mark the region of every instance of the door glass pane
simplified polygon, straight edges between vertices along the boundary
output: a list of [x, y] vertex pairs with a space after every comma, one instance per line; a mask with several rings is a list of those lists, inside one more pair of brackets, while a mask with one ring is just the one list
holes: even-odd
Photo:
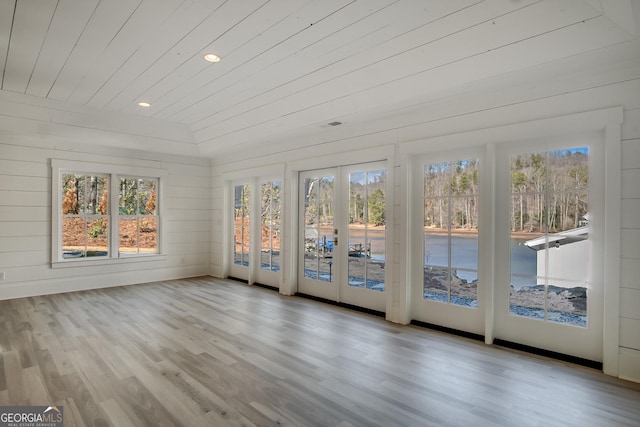
[[248, 266], [249, 262], [250, 226], [250, 198], [249, 185], [238, 185], [234, 187], [234, 264]]
[[510, 312], [516, 315], [585, 327], [587, 322], [587, 278], [589, 253], [588, 202], [589, 150], [585, 147], [518, 155], [511, 157], [511, 287]]
[[265, 270], [276, 271], [280, 271], [280, 228], [281, 208], [280, 197], [281, 181], [270, 181], [261, 183], [261, 257], [260, 268]]
[[360, 287], [383, 292], [385, 288], [385, 240], [386, 230], [385, 217], [386, 203], [385, 199], [386, 183], [386, 170], [381, 170], [357, 172], [349, 174], [349, 217], [348, 240], [348, 285], [356, 287]]
[[458, 161], [428, 164], [424, 166], [424, 185], [425, 189], [424, 212], [424, 298], [436, 301], [477, 308], [478, 264], [478, 160], [460, 160]]
[[449, 251], [448, 218], [448, 199], [441, 198], [425, 199], [425, 225], [424, 248], [424, 298], [442, 302], [448, 302], [450, 278], [449, 273]]
[[374, 290], [381, 291], [385, 291], [385, 256], [386, 234], [386, 170], [376, 170], [367, 172], [367, 234], [365, 250], [367, 251], [367, 288]]
[[557, 279], [549, 279], [549, 283], [547, 289], [547, 303], [548, 311], [547, 316], [549, 321], [560, 323], [566, 323], [583, 327], [587, 327], [587, 289], [584, 281], [569, 281]]
[[305, 178], [304, 231], [304, 240], [305, 256], [304, 277], [329, 282], [334, 282], [333, 267], [334, 235], [334, 176], [329, 175]]

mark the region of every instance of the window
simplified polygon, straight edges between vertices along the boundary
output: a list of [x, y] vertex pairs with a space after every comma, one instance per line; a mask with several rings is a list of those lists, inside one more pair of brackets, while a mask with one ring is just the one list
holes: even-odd
[[118, 165], [97, 164], [52, 159], [52, 176], [56, 177], [52, 182], [52, 265], [74, 265], [73, 261], [81, 261], [86, 264], [92, 260], [103, 263], [125, 257], [160, 254], [160, 178], [166, 174], [163, 170], [148, 168], [131, 168]]
[[158, 253], [158, 202], [157, 197], [158, 179], [149, 178], [121, 177], [119, 181], [119, 208], [118, 212], [119, 230], [119, 254], [124, 255], [153, 253]]
[[332, 268], [333, 264], [334, 240], [335, 178], [333, 174], [327, 174], [304, 178], [304, 232], [303, 236], [305, 253], [304, 258], [304, 277], [325, 282], [335, 282]]
[[261, 184], [261, 253], [260, 268], [264, 270], [276, 271], [280, 271], [280, 232], [281, 210], [281, 181], [268, 181]]
[[90, 175], [79, 173], [70, 172], [62, 174], [62, 202], [61, 206], [62, 226], [62, 258], [67, 259], [74, 258], [105, 257], [109, 256], [109, 225], [110, 221], [109, 208], [109, 176], [103, 175]]
[[374, 170], [349, 173], [349, 208], [348, 247], [348, 282], [349, 286], [365, 288], [381, 292], [385, 290], [385, 254], [386, 224], [385, 220], [386, 206], [385, 196], [386, 180], [386, 170]]
[[423, 299], [477, 308], [478, 262], [478, 160], [461, 160], [457, 161], [428, 164], [424, 166], [424, 248]]
[[520, 154], [511, 157], [511, 274], [510, 314], [585, 327], [587, 322], [587, 278], [589, 255], [589, 217], [588, 213], [589, 151], [586, 147]]
[[234, 188], [234, 258], [234, 264], [240, 265], [249, 266], [250, 230], [250, 190], [249, 185], [236, 185]]

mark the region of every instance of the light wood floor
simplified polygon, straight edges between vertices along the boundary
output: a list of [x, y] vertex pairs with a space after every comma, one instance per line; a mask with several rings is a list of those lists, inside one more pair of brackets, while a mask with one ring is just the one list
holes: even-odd
[[154, 426], [170, 425], [201, 426], [247, 425], [374, 426], [640, 426], [640, 385], [617, 380], [590, 369], [486, 345], [482, 343], [416, 327], [395, 325], [373, 316], [241, 284], [206, 278], [199, 278], [0, 302], [0, 405], [64, 405], [65, 427], [77, 425]]

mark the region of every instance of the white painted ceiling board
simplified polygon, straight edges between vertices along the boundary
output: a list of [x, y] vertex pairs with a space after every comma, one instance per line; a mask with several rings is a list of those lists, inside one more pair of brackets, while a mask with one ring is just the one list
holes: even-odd
[[[370, 132], [376, 142], [395, 134], [378, 126], [387, 115], [410, 114], [420, 105], [436, 105], [458, 93], [482, 92], [484, 85], [500, 93], [538, 84], [541, 93], [553, 93], [560, 85], [550, 76], [538, 81], [530, 70], [600, 49], [616, 49], [615, 44], [638, 39], [640, 0], [109, 0], [0, 0], [0, 47], [2, 131], [51, 131], [60, 138], [73, 138], [74, 127], [84, 137], [99, 137], [90, 143], [122, 146], [111, 133], [142, 148], [175, 153], [181, 150], [191, 153], [198, 143], [199, 152], [208, 156], [274, 151], [291, 146], [322, 144], [342, 132], [360, 134]], [[610, 79], [621, 78], [635, 65], [614, 70], [601, 69]], [[212, 50], [223, 58], [218, 64], [205, 63], [201, 55]], [[575, 69], [575, 82], [592, 81], [590, 70]], [[425, 122], [439, 118], [438, 110], [425, 108]], [[344, 121], [339, 130], [326, 127], [327, 121]], [[146, 110], [135, 103], [144, 98], [153, 104]], [[407, 130], [409, 136], [427, 128], [420, 126]], [[631, 58], [640, 57], [640, 52], [629, 50]], [[513, 78], [519, 71], [527, 78]]]
[[[375, 128], [389, 129], [467, 114], [498, 106], [504, 107], [528, 101], [555, 96], [562, 93], [586, 90], [614, 82], [624, 82], [640, 78], [640, 57], [634, 57], [628, 53], [640, 50], [640, 41], [617, 44], [613, 49], [599, 49], [575, 56], [547, 62], [478, 81], [455, 87], [441, 98], [413, 104], [404, 103], [394, 110], [379, 113], [374, 118]], [[355, 122], [356, 118], [349, 118], [349, 122]]]
[[[316, 1], [298, 10], [285, 8], [278, 10], [282, 17], [276, 24], [258, 33], [238, 51], [231, 51], [227, 54], [223, 49], [220, 53], [224, 60], [212, 67], [210, 72], [203, 75], [205, 81], [187, 82], [187, 86], [178, 95], [183, 94], [177, 102], [171, 97], [164, 103], [160, 100], [159, 110], [160, 114], [156, 117], [178, 120], [175, 115], [184, 109], [201, 101], [212, 95], [218, 96], [221, 87], [227, 86], [230, 80], [237, 81], [245, 78], [247, 63], [258, 72], [269, 64], [275, 62], [291, 53], [291, 47], [284, 42], [295, 36], [308, 31], [313, 28], [313, 24], [323, 20], [335, 10], [342, 8], [347, 0], [331, 0], [323, 3], [321, 8]], [[239, 24], [223, 36], [236, 34]], [[195, 85], [199, 85], [210, 82], [208, 85], [193, 89]], [[209, 73], [214, 78], [206, 78]], [[184, 98], [184, 92], [189, 95]], [[204, 105], [197, 108], [205, 108]]]
[[16, 3], [14, 20], [12, 26], [12, 32], [8, 49], [2, 89], [11, 91], [24, 93], [31, 77], [51, 22], [52, 16], [57, 4], [57, 0], [43, 0], [38, 2], [20, 1]]
[[[489, 53], [503, 47], [591, 18], [594, 14], [593, 8], [587, 7], [577, 15], [566, 13], [549, 13], [563, 6], [562, 2], [534, 4], [526, 13], [516, 11], [493, 21], [470, 27], [467, 31], [454, 33], [447, 37], [439, 37], [435, 41], [391, 57], [385, 61], [373, 62], [368, 66], [343, 75], [320, 85], [315, 86], [289, 97], [267, 104], [263, 107], [218, 123], [201, 131], [196, 131], [196, 138], [201, 141], [231, 135], [236, 130], [244, 130], [246, 123], [265, 124], [270, 120], [277, 120], [294, 114], [299, 117], [298, 111], [304, 111], [304, 116], [315, 106], [323, 106], [334, 109], [333, 102], [354, 94], [361, 96], [363, 92], [370, 91], [372, 96], [365, 96], [365, 102], [356, 104], [350, 101], [350, 107], [358, 109], [376, 105], [381, 102], [387, 102], [398, 94], [402, 97], [407, 93], [431, 93], [443, 85], [440, 79], [419, 79], [411, 91], [407, 91], [407, 87], [403, 80], [415, 75], [476, 56], [482, 53]], [[378, 86], [387, 85], [397, 81], [393, 94], [385, 90], [386, 96], [382, 97]], [[491, 56], [497, 66], [509, 58]], [[475, 69], [473, 73], [465, 73], [472, 79], [476, 73]], [[345, 115], [352, 111], [337, 110]], [[310, 124], [306, 121], [301, 122], [297, 119], [295, 123]], [[527, 54], [535, 53], [535, 50], [526, 50]], [[457, 83], [464, 83], [463, 79], [458, 79]], [[508, 31], [502, 30], [501, 27], [507, 27]]]
[[[236, 70], [246, 60], [239, 53], [251, 53], [257, 50], [254, 46], [247, 46], [257, 41], [265, 44], [265, 49], [277, 43], [279, 39], [270, 39], [270, 29], [289, 14], [296, 13], [297, 9], [303, 7], [305, 3], [298, 0], [272, 0], [260, 9], [260, 13], [253, 14], [223, 34], [210, 49], [225, 59], [221, 63], [211, 64], [203, 61], [201, 55], [195, 56], [145, 92], [149, 98], [154, 100], [154, 108], [148, 113], [158, 118], [167, 118], [160, 114], [165, 109], [173, 107], [174, 111], [181, 108], [173, 104], [186, 98], [187, 106], [203, 91], [206, 84]], [[197, 64], [191, 67], [194, 71], [189, 71], [189, 62]], [[170, 116], [174, 115], [169, 111]]]
[[[366, 115], [366, 122], [356, 114], [343, 118], [350, 125], [333, 128], [321, 134], [310, 129], [306, 135], [291, 136], [283, 134], [279, 141], [267, 141], [262, 147], [252, 150], [251, 157], [259, 157], [272, 152], [284, 152], [300, 147], [301, 143], [311, 146], [332, 141], [341, 141], [346, 144], [351, 140], [365, 135], [368, 140], [384, 135], [390, 138], [386, 142], [407, 141], [430, 137], [438, 127], [435, 122], [456, 121], [458, 116], [465, 115], [472, 126], [487, 126], [487, 113], [493, 111], [500, 117], [504, 108], [518, 109], [520, 105], [537, 101], [543, 102], [560, 94], [587, 92], [591, 88], [608, 84], [612, 80], [620, 82], [639, 82], [634, 85], [624, 83], [630, 94], [637, 93], [640, 82], [640, 58], [629, 55], [640, 47], [640, 41], [616, 45], [614, 49], [603, 49], [589, 52], [578, 56], [545, 63], [499, 76], [457, 87], [443, 98], [416, 104], [404, 104], [392, 111], [379, 111], [374, 115]], [[242, 151], [224, 154], [239, 159]], [[537, 113], [542, 117], [553, 113], [543, 109]], [[580, 79], [575, 78], [582, 69], [588, 72]], [[474, 116], [480, 117], [480, 124], [468, 119]], [[508, 120], [519, 120], [519, 116], [513, 115]]]
[[0, 76], [3, 80], [0, 80], [0, 90], [4, 81], [5, 67], [11, 34], [15, 3], [10, 0], [2, 0], [0, 3]]
[[154, 36], [157, 28], [176, 11], [182, 0], [144, 0], [127, 21], [97, 60], [68, 99], [72, 103], [84, 104], [89, 102], [98, 90], [102, 88], [109, 79], [120, 67], [130, 57], [149, 39]]
[[[388, 60], [405, 53], [409, 51], [458, 33], [464, 30], [489, 21], [497, 15], [512, 12], [536, 2], [533, 0], [516, 4], [497, 1], [490, 2], [495, 7], [487, 8], [480, 5], [464, 8], [457, 13], [451, 13], [451, 10], [439, 10], [440, 14], [434, 16], [434, 20], [428, 22], [412, 31], [405, 32], [372, 48], [334, 62], [329, 59], [328, 65], [320, 66], [312, 73], [308, 73], [297, 79], [293, 79], [287, 84], [279, 83], [270, 85], [277, 89], [254, 96], [245, 103], [241, 104], [236, 102], [230, 109], [225, 103], [216, 110], [210, 108], [202, 109], [206, 111], [211, 110], [221, 112], [220, 117], [215, 117], [211, 114], [200, 122], [190, 123], [196, 132], [200, 130], [213, 125], [230, 117], [235, 117], [246, 111], [253, 111], [257, 108], [265, 107], [294, 95], [298, 95], [304, 91], [323, 85], [330, 87], [336, 79], [358, 71], [366, 73], [366, 67], [374, 66], [382, 61]], [[265, 70], [266, 77], [259, 77], [267, 81], [273, 75], [287, 75], [275, 65], [272, 69]], [[304, 98], [314, 102], [314, 98]], [[468, 41], [464, 40], [463, 47]]]
[[226, 2], [213, 14], [189, 33], [174, 46], [161, 58], [137, 77], [106, 105], [107, 108], [119, 110], [127, 107], [137, 99], [145, 96], [145, 91], [164, 78], [194, 56], [204, 54], [217, 39], [243, 19], [263, 6], [267, 0], [244, 0], [240, 2]]
[[34, 96], [47, 97], [55, 81], [72, 51], [76, 42], [84, 29], [87, 21], [93, 13], [98, 4], [98, 0], [60, 0], [57, 7], [48, 32], [27, 88], [26, 93]]
[[[252, 67], [244, 67], [233, 74], [234, 83], [221, 88], [216, 81], [204, 91], [215, 90], [216, 97], [196, 104], [180, 113], [175, 114], [173, 118], [193, 125], [196, 130], [205, 127], [206, 123], [198, 123], [220, 112], [227, 117], [233, 116], [240, 110], [252, 109], [295, 92], [301, 87], [305, 87], [330, 79], [339, 74], [335, 69], [343, 63], [351, 63], [353, 67], [361, 66], [360, 60], [348, 61], [352, 56], [338, 49], [353, 40], [362, 40], [372, 28], [380, 28], [387, 19], [386, 29], [394, 28], [392, 32], [379, 31], [373, 36], [369, 36], [366, 50], [371, 51], [371, 61], [375, 62], [383, 58], [384, 46], [388, 41], [402, 36], [413, 29], [410, 20], [400, 18], [402, 14], [406, 15], [407, 9], [394, 2], [390, 7], [383, 9], [384, 13], [375, 13], [348, 26], [344, 22], [337, 27], [325, 28], [319, 38], [321, 43], [308, 40], [309, 45], [301, 50], [290, 52], [283, 50], [283, 56], [271, 54], [265, 64], [256, 64]], [[429, 16], [412, 14], [421, 18], [422, 25], [472, 4], [470, 1], [447, 2], [448, 8], [431, 8]], [[314, 26], [313, 31], [327, 27], [323, 24]], [[213, 119], [210, 123], [217, 123], [221, 118]], [[200, 114], [192, 113], [196, 109]], [[397, 25], [390, 22], [402, 23]], [[249, 100], [248, 104], [241, 103]]]
[[[638, 30], [636, 27], [632, 4], [632, 0], [600, 0], [603, 11], [605, 15], [619, 26], [633, 35], [638, 35]], [[640, 2], [637, 0], [633, 0], [636, 7], [640, 7]]]
[[192, 29], [198, 26], [214, 14], [218, 6], [225, 0], [219, 0], [215, 3], [202, 1], [184, 2], [173, 16], [156, 29], [146, 44], [142, 46], [120, 66], [103, 86], [92, 97], [89, 104], [96, 107], [103, 108], [130, 83], [132, 79], [139, 76], [155, 64], [189, 33]]
[[88, 21], [82, 33], [54, 84], [48, 96], [53, 99], [67, 101], [78, 85], [100, 56], [140, 4], [142, 0], [109, 0], [100, 2]]
[[[418, 98], [427, 99], [438, 95], [441, 91], [459, 86], [475, 79], [479, 80], [496, 74], [497, 70], [509, 72], [583, 52], [623, 41], [628, 37], [628, 33], [618, 27], [611, 27], [609, 19], [602, 17], [557, 30], [557, 34], [549, 33], [539, 37], [525, 40], [519, 44], [509, 45], [500, 50], [497, 49], [480, 56], [473, 56], [445, 67], [436, 68], [379, 86], [374, 90], [364, 91], [310, 107], [287, 116], [262, 121], [248, 122], [252, 125], [237, 128], [224, 135], [214, 137], [225, 143], [216, 148], [223, 150], [231, 146], [242, 150], [248, 142], [260, 134], [276, 135], [298, 127], [307, 126], [317, 123], [316, 118], [346, 115], [357, 111], [364, 110], [367, 105], [378, 105], [380, 99], [385, 99], [389, 104], [410, 103]], [[429, 91], [410, 95], [402, 86], [418, 88], [428, 81], [436, 81], [440, 86]], [[209, 144], [204, 133], [200, 134], [196, 133], [196, 138], [200, 143], [201, 150], [210, 154], [215, 153], [215, 143]], [[609, 39], [604, 39], [599, 35], [607, 29], [611, 31]], [[531, 52], [542, 52], [536, 56]]]
[[[192, 116], [194, 110], [204, 114], [229, 107], [228, 100], [232, 96], [232, 102], [237, 102], [238, 98], [228, 94], [234, 90], [253, 93], [256, 89], [252, 87], [250, 78], [270, 82], [266, 76], [267, 71], [271, 65], [281, 63], [290, 57], [299, 55], [296, 48], [281, 40], [288, 40], [316, 30], [324, 26], [315, 23], [312, 27], [307, 23], [316, 20], [324, 20], [325, 16], [307, 16], [308, 11], [301, 11], [306, 18], [300, 18], [300, 14], [291, 14], [250, 42], [251, 46], [241, 52], [242, 56], [236, 55], [226, 58], [233, 62], [216, 64], [216, 70], [220, 73], [212, 75], [216, 77], [208, 80], [205, 74], [202, 81], [186, 82], [191, 87], [197, 84], [201, 86], [188, 97], [183, 98], [160, 110], [156, 117], [186, 122], [186, 117]], [[299, 62], [286, 69], [287, 75], [297, 76], [305, 71], [300, 65], [309, 66]]]

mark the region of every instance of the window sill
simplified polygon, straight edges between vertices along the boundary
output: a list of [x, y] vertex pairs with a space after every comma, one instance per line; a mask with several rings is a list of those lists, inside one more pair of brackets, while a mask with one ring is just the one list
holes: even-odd
[[148, 255], [126, 255], [119, 258], [109, 258], [107, 257], [99, 259], [72, 259], [61, 261], [55, 261], [51, 262], [51, 268], [65, 268], [86, 267], [108, 265], [115, 264], [132, 263], [156, 261], [163, 261], [167, 259], [167, 254], [150, 254]]

